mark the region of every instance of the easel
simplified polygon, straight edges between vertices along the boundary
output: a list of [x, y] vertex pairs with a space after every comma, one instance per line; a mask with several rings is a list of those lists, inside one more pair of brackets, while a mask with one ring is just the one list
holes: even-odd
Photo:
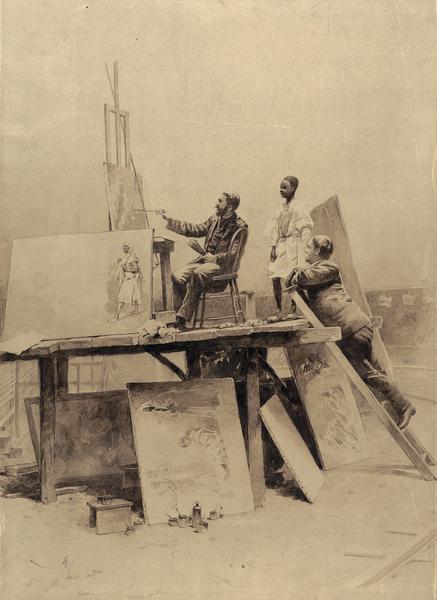
[[[335, 343], [327, 342], [326, 346], [341, 366], [354, 386], [367, 401], [370, 407], [381, 422], [399, 446], [422, 475], [425, 480], [433, 480], [437, 478], [429, 467], [437, 465], [437, 461], [421, 443], [413, 432], [407, 427], [401, 431], [391, 417], [360, 377]], [[313, 327], [319, 327], [323, 325], [314, 314], [297, 291], [292, 291], [291, 297], [298, 309]]]
[[[147, 213], [153, 212], [153, 210], [146, 208], [141, 180], [137, 172], [130, 148], [130, 138], [129, 113], [120, 109], [119, 92], [119, 80], [118, 61], [113, 63], [113, 82], [111, 80], [107, 65], [105, 65], [109, 84], [114, 102], [114, 106], [105, 103], [104, 108], [105, 141], [106, 161], [104, 165], [107, 193], [109, 199], [111, 186], [108, 174], [109, 169], [118, 168], [121, 176], [127, 177], [132, 168], [137, 193], [140, 200], [141, 208], [135, 208], [135, 213], [141, 213], [144, 219], [140, 226], [148, 229], [152, 226]], [[154, 239], [154, 267], [160, 266], [161, 275], [162, 297], [163, 310], [159, 316], [161, 320], [169, 321], [173, 320], [173, 300], [170, 264], [170, 254], [174, 249], [174, 241], [160, 237]], [[112, 132], [111, 118], [113, 114], [115, 118], [115, 164], [113, 160], [111, 149]], [[109, 213], [109, 230], [129, 228], [113, 222]]]

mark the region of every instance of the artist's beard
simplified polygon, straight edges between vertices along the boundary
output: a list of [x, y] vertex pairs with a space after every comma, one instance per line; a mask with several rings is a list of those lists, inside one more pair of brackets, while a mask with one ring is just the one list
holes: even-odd
[[216, 208], [216, 215], [219, 217], [221, 217], [225, 215], [227, 211], [227, 209], [224, 209]]

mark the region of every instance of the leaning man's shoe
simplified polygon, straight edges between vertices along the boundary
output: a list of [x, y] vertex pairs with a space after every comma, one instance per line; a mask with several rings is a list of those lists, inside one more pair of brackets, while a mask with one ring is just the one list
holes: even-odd
[[398, 426], [401, 430], [407, 427], [409, 423], [411, 418], [415, 415], [416, 411], [417, 410], [413, 407], [415, 406], [410, 405], [402, 412], [399, 418]]

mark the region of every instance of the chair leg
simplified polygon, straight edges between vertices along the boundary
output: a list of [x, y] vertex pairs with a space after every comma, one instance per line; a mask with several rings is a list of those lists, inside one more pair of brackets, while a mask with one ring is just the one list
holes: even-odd
[[229, 282], [230, 293], [232, 301], [233, 310], [236, 324], [238, 324], [239, 320], [238, 319], [238, 311], [234, 290], [234, 279]]
[[196, 325], [198, 312], [198, 306], [196, 306], [193, 316], [192, 321], [192, 328], [194, 329]]
[[244, 311], [240, 293], [239, 291], [238, 284], [236, 280], [234, 280], [234, 286], [236, 297], [238, 302], [239, 310], [240, 315], [241, 313], [242, 321], [240, 322], [244, 323], [246, 319], [245, 317], [245, 313]]
[[200, 323], [200, 328], [204, 327], [203, 326], [204, 320], [205, 307], [206, 299], [206, 290], [202, 293], [201, 300], [201, 304]]

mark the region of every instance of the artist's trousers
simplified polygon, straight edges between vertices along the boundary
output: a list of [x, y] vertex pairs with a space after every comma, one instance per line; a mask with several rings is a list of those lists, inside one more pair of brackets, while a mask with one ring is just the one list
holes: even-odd
[[367, 325], [352, 335], [342, 339], [338, 344], [340, 348], [355, 370], [367, 385], [375, 396], [381, 402], [388, 401], [396, 413], [399, 416], [410, 406], [410, 402], [404, 397], [399, 390], [389, 378], [375, 355], [373, 348], [373, 329], [371, 325]]
[[210, 282], [212, 277], [223, 273], [223, 269], [215, 263], [204, 263], [192, 262], [187, 265], [177, 269], [172, 274], [172, 278], [174, 302], [177, 317], [181, 317], [188, 321], [190, 321], [197, 306], [198, 306], [202, 293]]

